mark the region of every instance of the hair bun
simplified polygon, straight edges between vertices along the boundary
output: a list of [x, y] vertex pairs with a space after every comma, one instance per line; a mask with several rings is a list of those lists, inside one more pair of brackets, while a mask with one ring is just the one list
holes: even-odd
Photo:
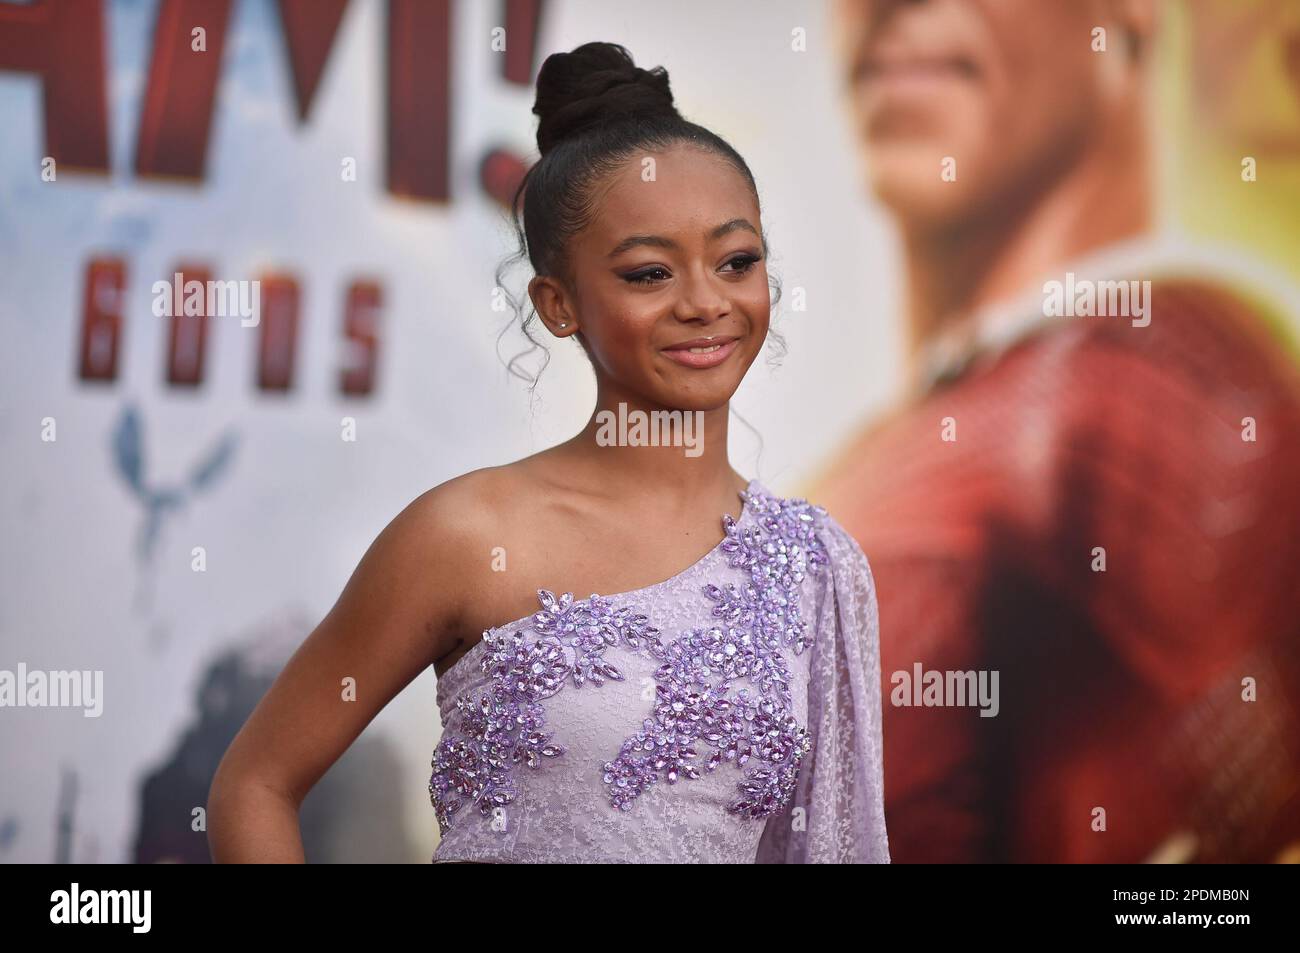
[[536, 100], [532, 111], [539, 117], [537, 140], [540, 153], [544, 155], [559, 142], [604, 122], [632, 117], [678, 116], [666, 71], [662, 66], [649, 70], [637, 67], [628, 51], [622, 45], [606, 42], [592, 42], [581, 45], [570, 52], [552, 53], [543, 63], [538, 75]]

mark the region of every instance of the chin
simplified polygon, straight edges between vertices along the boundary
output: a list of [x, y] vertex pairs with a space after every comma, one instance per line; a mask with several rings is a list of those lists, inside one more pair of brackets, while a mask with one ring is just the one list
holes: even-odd
[[[661, 356], [653, 398], [664, 406], [687, 411], [710, 411], [725, 407], [741, 384], [757, 353], [743, 353], [738, 349], [722, 364], [710, 369], [694, 369], [681, 366]], [[742, 347], [753, 347], [752, 339], [742, 342]]]
[[709, 412], [725, 407], [736, 391], [740, 381], [729, 381], [725, 383], [715, 384], [711, 383], [701, 387], [698, 383], [673, 389], [671, 393], [665, 394], [662, 401], [663, 405], [679, 410]]
[[943, 152], [933, 146], [892, 145], [872, 149], [868, 164], [869, 186], [876, 199], [896, 215], [904, 225], [916, 225], [924, 228], [941, 227], [960, 221], [971, 204], [970, 183], [976, 176], [968, 169], [964, 178], [959, 160], [956, 181], [944, 181], [940, 176]]

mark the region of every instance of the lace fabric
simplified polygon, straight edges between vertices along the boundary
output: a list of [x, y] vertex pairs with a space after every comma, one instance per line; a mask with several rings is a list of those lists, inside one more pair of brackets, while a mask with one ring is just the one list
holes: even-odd
[[629, 592], [583, 599], [541, 591], [537, 614], [493, 628], [437, 681], [437, 701], [445, 732], [434, 752], [429, 792], [443, 836], [432, 860], [528, 862], [890, 862], [884, 820], [878, 618], [871, 570], [858, 544], [823, 510], [801, 500], [779, 498], [751, 480], [739, 519], [723, 516], [724, 538], [711, 552], [672, 578]]

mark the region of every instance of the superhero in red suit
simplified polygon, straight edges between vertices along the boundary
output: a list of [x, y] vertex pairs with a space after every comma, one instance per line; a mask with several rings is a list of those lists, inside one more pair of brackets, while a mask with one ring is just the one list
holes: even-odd
[[[906, 263], [914, 382], [911, 398], [852, 441], [812, 493], [859, 539], [872, 563], [880, 599], [887, 819], [895, 861], [1271, 861], [1295, 856], [1300, 830], [1300, 377], [1248, 288], [1184, 263], [1140, 254], [1151, 219], [1142, 89], [1156, 7], [1148, 4], [838, 0], [835, 11], [874, 190], [898, 217]], [[1044, 281], [1146, 281], [1145, 314], [1050, 316]], [[993, 718], [970, 706], [915, 706], [905, 680], [918, 664], [927, 672], [998, 672], [998, 705]], [[1097, 25], [1105, 27], [1107, 52], [1094, 47]], [[950, 156], [956, 178], [938, 174]]]

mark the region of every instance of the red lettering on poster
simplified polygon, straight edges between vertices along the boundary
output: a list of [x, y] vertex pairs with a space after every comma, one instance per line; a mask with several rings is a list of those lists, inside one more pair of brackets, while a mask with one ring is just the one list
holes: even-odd
[[99, 0], [44, 0], [27, 5], [0, 4], [0, 69], [36, 73], [41, 77], [43, 93], [43, 114], [46, 155], [54, 159], [57, 167], [103, 172], [109, 171], [108, 118], [103, 3]]
[[[162, 0], [155, 28], [151, 64], [141, 112], [134, 169], [138, 175], [203, 179], [214, 103], [231, 0]], [[195, 50], [197, 31], [202, 30], [203, 51]]]
[[170, 320], [167, 366], [167, 380], [170, 385], [196, 387], [202, 383], [209, 317], [208, 291], [211, 274], [207, 268], [183, 264], [175, 269], [181, 276], [181, 288], [186, 291], [191, 281], [198, 282], [203, 289], [204, 306], [200, 315], [186, 314], [183, 302], [173, 302], [173, 312]]
[[348, 290], [345, 306], [343, 334], [345, 340], [344, 361], [340, 382], [341, 392], [353, 396], [369, 395], [373, 390], [375, 382], [379, 339], [379, 324], [382, 302], [381, 289], [377, 283], [369, 281], [355, 281]]
[[391, 193], [411, 198], [444, 201], [449, 198], [450, 60], [451, 9], [449, 0], [390, 0], [388, 10], [388, 50], [387, 187]]
[[502, 74], [504, 79], [511, 83], [528, 86], [532, 83], [543, 3], [542, 0], [506, 0], [505, 23], [507, 43], [502, 63]]
[[288, 391], [292, 388], [298, 332], [300, 295], [297, 281], [287, 275], [268, 275], [260, 281], [260, 331], [258, 351], [258, 388], [269, 391]]
[[87, 263], [84, 291], [78, 375], [82, 381], [113, 381], [117, 378], [120, 343], [123, 329], [126, 275], [124, 262], [117, 258], [94, 258]]
[[279, 8], [300, 120], [305, 121], [349, 0], [279, 0]]

